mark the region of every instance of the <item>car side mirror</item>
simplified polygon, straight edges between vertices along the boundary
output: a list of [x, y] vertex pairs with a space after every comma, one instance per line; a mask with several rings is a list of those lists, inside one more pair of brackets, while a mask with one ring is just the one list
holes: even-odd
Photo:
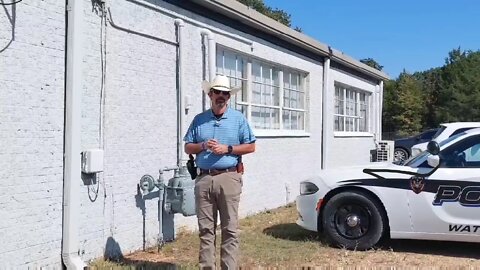
[[428, 165], [432, 167], [432, 168], [436, 168], [440, 163], [440, 159], [438, 155], [430, 155], [427, 157], [427, 161]]
[[427, 151], [432, 155], [438, 155], [440, 151], [440, 149], [439, 144], [435, 141], [434, 140], [430, 141], [427, 145]]

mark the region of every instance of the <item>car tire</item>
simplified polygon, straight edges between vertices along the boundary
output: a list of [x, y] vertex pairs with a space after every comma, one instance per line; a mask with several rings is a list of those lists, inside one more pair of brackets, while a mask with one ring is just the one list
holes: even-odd
[[404, 161], [408, 159], [409, 158], [409, 154], [408, 151], [402, 148], [395, 148], [394, 151], [394, 160], [397, 161]]
[[384, 208], [375, 199], [363, 192], [354, 192], [350, 191], [339, 193], [334, 196], [327, 202], [323, 211], [322, 220], [323, 230], [327, 241], [335, 246], [352, 250], [365, 250], [374, 247], [382, 237], [386, 230], [386, 216], [384, 213]]

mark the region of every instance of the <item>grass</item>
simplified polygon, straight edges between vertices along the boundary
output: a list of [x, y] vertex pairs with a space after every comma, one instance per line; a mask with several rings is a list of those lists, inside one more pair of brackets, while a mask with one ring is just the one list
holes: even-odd
[[[260, 267], [265, 268], [293, 268], [318, 266], [329, 267], [360, 267], [369, 268], [376, 267], [383, 268], [404, 266], [413, 267], [443, 267], [447, 266], [464, 267], [480, 267], [479, 244], [438, 242], [428, 241], [396, 240], [385, 244], [380, 248], [367, 251], [352, 251], [329, 247], [316, 233], [307, 231], [294, 224], [297, 216], [294, 204], [271, 210], [240, 220], [240, 246], [241, 252], [240, 263], [242, 268]], [[100, 269], [197, 269], [199, 240], [196, 233], [182, 230], [177, 235], [177, 240], [171, 243], [167, 243], [159, 253], [156, 248], [125, 255], [120, 262], [110, 262], [102, 260], [97, 260], [91, 264], [91, 268]], [[218, 239], [217, 247], [219, 247], [220, 239]], [[217, 232], [218, 237], [221, 232]]]

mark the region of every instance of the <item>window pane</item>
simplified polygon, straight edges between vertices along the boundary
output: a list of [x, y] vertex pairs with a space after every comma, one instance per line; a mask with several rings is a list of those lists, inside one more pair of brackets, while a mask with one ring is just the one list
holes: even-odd
[[344, 128], [344, 117], [340, 116], [336, 116], [334, 117], [335, 125], [335, 131], [345, 131]]
[[254, 82], [261, 82], [261, 67], [258, 62], [253, 62], [252, 67], [252, 78]]
[[224, 65], [223, 61], [224, 57], [223, 55], [223, 51], [220, 51], [216, 56], [216, 73], [219, 74], [224, 74]]
[[255, 128], [266, 129], [279, 129], [279, 109], [269, 108], [260, 107], [252, 106], [252, 119], [253, 125]]
[[289, 130], [291, 129], [291, 111], [285, 110], [284, 110], [282, 114], [282, 120], [283, 128]]
[[241, 89], [241, 90], [237, 92], [234, 96], [232, 96], [230, 100], [230, 104], [232, 104], [232, 106], [237, 102], [246, 101], [246, 81], [238, 78], [230, 78], [230, 83], [232, 87]]
[[277, 106], [278, 106], [281, 104], [279, 103], [280, 99], [280, 88], [278, 87], [272, 87], [272, 92], [273, 90], [272, 97], [273, 101], [272, 105]]
[[261, 89], [262, 85], [259, 83], [254, 83], [256, 82], [252, 83], [252, 102], [255, 104], [261, 104]]
[[283, 113], [283, 127], [284, 129], [293, 130], [304, 130], [305, 128], [305, 114], [304, 112], [294, 111], [284, 110]]
[[291, 88], [290, 81], [290, 73], [286, 72], [284, 72], [283, 80], [284, 82], [284, 88], [290, 89]]
[[284, 107], [290, 107], [291, 109], [290, 102], [290, 90], [284, 90]]
[[299, 90], [299, 78], [298, 74], [291, 74], [291, 88], [294, 90]]

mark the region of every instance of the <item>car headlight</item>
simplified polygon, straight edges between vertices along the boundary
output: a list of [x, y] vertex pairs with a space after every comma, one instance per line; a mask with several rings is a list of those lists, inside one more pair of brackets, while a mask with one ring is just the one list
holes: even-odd
[[316, 185], [310, 182], [301, 182], [300, 185], [300, 195], [307, 195], [316, 193], [319, 189]]
[[411, 152], [412, 154], [410, 155], [414, 157], [415, 156], [416, 156], [421, 153], [421, 149], [417, 148], [412, 148]]

